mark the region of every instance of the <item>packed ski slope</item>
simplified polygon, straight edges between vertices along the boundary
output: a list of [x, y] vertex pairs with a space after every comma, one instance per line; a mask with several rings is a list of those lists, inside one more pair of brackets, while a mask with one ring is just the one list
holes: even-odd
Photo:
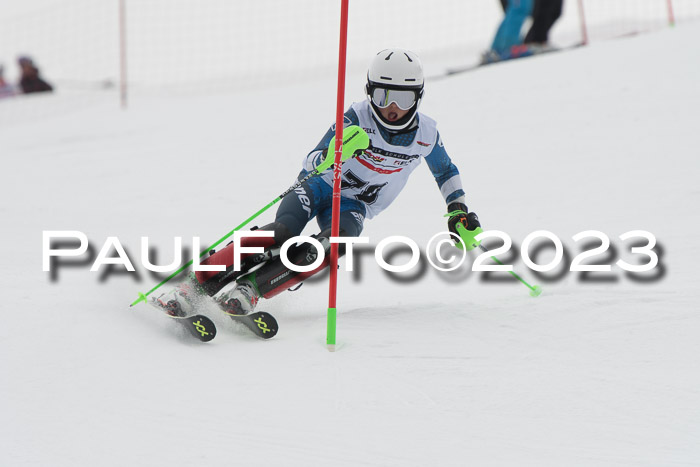
[[[618, 235], [639, 228], [655, 234], [661, 247], [660, 278], [637, 282], [615, 267], [605, 281], [582, 281], [576, 272], [545, 281], [516, 260], [516, 271], [546, 291], [535, 300], [519, 282], [484, 281], [466, 268], [440, 275], [429, 267], [418, 280], [392, 281], [367, 254], [358, 259], [359, 274], [340, 273], [337, 353], [329, 353], [324, 347], [327, 284], [317, 281], [260, 305], [279, 319], [280, 333], [270, 341], [259, 341], [208, 309], [221, 330], [211, 344], [196, 343], [170, 320], [144, 304], [130, 310], [128, 304], [158, 281], [140, 266], [140, 236], [149, 236], [163, 262], [172, 258], [173, 236], [211, 243], [290, 186], [303, 158], [333, 120], [334, 77], [305, 84], [233, 94], [184, 98], [139, 98], [126, 113], [115, 108], [114, 100], [70, 111], [70, 94], [3, 101], [2, 112], [45, 104], [54, 110], [50, 115], [1, 127], [3, 181], [1, 185], [3, 324], [0, 328], [0, 466], [28, 466], [356, 465], [396, 466], [698, 466], [700, 455], [700, 316], [698, 312], [698, 114], [700, 63], [688, 56], [688, 45], [700, 41], [697, 24], [646, 36], [597, 44], [588, 48], [502, 64], [427, 85], [422, 111], [437, 119], [447, 148], [463, 174], [468, 200], [486, 228], [506, 231], [518, 246], [528, 233], [545, 228], [561, 238], [573, 256], [582, 250], [570, 237], [583, 230], [602, 230], [618, 247], [616, 258], [597, 257], [608, 264], [621, 257], [634, 261]], [[392, 235], [408, 235], [424, 248], [429, 238], [446, 226], [442, 198], [427, 168], [418, 169], [395, 205], [365, 226], [372, 243]], [[87, 234], [95, 255], [109, 236], [119, 237], [139, 274], [90, 272], [91, 261], [58, 269], [55, 280], [42, 270], [42, 232], [46, 230], [78, 230]], [[363, 75], [348, 76], [347, 102], [362, 99]], [[260, 218], [258, 226], [272, 219], [271, 211]]]

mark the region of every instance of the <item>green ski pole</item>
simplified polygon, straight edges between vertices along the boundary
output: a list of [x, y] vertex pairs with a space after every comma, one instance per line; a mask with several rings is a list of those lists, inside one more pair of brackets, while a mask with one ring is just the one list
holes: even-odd
[[[478, 246], [484, 253], [489, 251], [478, 241], [476, 241], [475, 236], [484, 231], [479, 227], [473, 231], [468, 231], [462, 224], [457, 224], [456, 229], [464, 243], [464, 247], [468, 250], [471, 250]], [[507, 271], [513, 276], [530, 289], [530, 296], [537, 297], [543, 292], [539, 285], [532, 286], [513, 271]], [[491, 259], [501, 266], [503, 263], [495, 257], [491, 255]], [[457, 247], [463, 247], [460, 243]]]
[[[334, 161], [334, 157], [327, 154], [323, 162], [313, 171], [308, 174], [303, 178], [292, 185], [284, 192], [265, 206], [229, 232], [203, 251], [199, 256], [201, 258], [209, 251], [215, 248], [231, 236], [235, 232], [241, 229], [271, 207], [311, 178], [319, 175], [331, 166]], [[369, 137], [363, 129], [354, 125], [344, 129], [343, 136], [344, 141], [343, 146], [347, 144], [348, 152], [343, 149], [343, 160], [347, 160], [368, 147], [369, 143]], [[146, 293], [138, 293], [138, 298], [129, 306], [132, 307], [141, 302], [146, 302], [149, 295], [185, 270], [193, 264], [193, 260], [190, 260], [184, 265], [154, 287]], [[330, 142], [329, 147], [334, 147], [335, 137], [334, 136]]]

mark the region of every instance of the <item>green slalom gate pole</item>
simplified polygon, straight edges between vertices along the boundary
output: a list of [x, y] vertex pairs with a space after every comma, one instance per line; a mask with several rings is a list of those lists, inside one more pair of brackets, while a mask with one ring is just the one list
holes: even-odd
[[[296, 189], [307, 180], [320, 174], [330, 167], [334, 162], [334, 158], [327, 154], [324, 160], [317, 168], [295, 183], [284, 192], [265, 206], [229, 232], [203, 251], [199, 256], [200, 258], [219, 245], [234, 233], [242, 228]], [[347, 146], [347, 151], [343, 151], [342, 159], [345, 160], [352, 157], [360, 151], [367, 148], [369, 143], [369, 137], [363, 129], [354, 125], [348, 127], [343, 130], [343, 144]], [[130, 306], [132, 307], [141, 302], [146, 302], [149, 295], [185, 270], [193, 264], [193, 260], [191, 260], [184, 265], [146, 293], [139, 293], [137, 298]], [[335, 136], [330, 143], [334, 145]]]
[[[489, 251], [482, 245], [473, 238], [483, 231], [480, 227], [472, 231], [468, 231], [462, 224], [456, 224], [456, 230], [464, 243], [464, 247], [468, 250], [472, 250], [478, 246], [484, 253]], [[530, 289], [530, 295], [534, 297], [541, 295], [542, 291], [541, 287], [538, 285], [532, 286], [526, 281], [513, 271], [507, 271], [513, 276]], [[503, 263], [494, 256], [490, 258], [499, 265], [503, 265]], [[457, 246], [462, 247], [462, 244]]]

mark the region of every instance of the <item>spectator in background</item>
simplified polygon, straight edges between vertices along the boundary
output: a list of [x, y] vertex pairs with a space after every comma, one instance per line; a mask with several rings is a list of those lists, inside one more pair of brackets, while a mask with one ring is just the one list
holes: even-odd
[[[533, 22], [524, 40], [524, 44], [529, 48], [535, 52], [544, 51], [551, 49], [548, 36], [551, 28], [561, 15], [563, 7], [563, 0], [534, 0], [532, 15]], [[504, 12], [506, 12], [509, 0], [500, 0]]]
[[534, 0], [534, 4], [532, 13], [533, 21], [532, 25], [524, 40], [525, 45], [532, 51], [536, 53], [553, 49], [549, 44], [549, 31], [562, 14], [563, 0]]
[[502, 5], [505, 5], [505, 16], [498, 29], [490, 50], [486, 51], [481, 58], [483, 64], [527, 56], [533, 53], [524, 45], [521, 35], [521, 31], [524, 21], [532, 14], [533, 6], [533, 0], [501, 0]]
[[12, 96], [16, 94], [14, 86], [7, 83], [4, 78], [4, 67], [0, 64], [0, 98], [8, 97]]
[[42, 79], [38, 69], [34, 64], [31, 58], [24, 56], [18, 58], [18, 62], [21, 70], [21, 76], [19, 85], [23, 93], [27, 94], [41, 92], [50, 92], [53, 90], [52, 86]]

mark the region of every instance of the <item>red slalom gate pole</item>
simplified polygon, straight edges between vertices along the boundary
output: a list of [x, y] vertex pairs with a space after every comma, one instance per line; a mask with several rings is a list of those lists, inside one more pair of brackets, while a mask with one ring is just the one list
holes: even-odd
[[120, 96], [122, 109], [126, 109], [127, 105], [127, 53], [126, 46], [127, 48], [126, 25], [126, 0], [119, 0], [119, 38], [120, 60]]
[[585, 14], [583, 0], [578, 0], [578, 8], [580, 25], [581, 33], [582, 45], [588, 45], [589, 40], [588, 35]]
[[[345, 85], [347, 38], [348, 16], [348, 8], [349, 0], [341, 0], [341, 7], [340, 30], [338, 70], [337, 102], [335, 132], [335, 152], [333, 176], [332, 220], [331, 237], [339, 237], [339, 223], [341, 175], [344, 113], [344, 101]], [[327, 317], [327, 336], [326, 343], [329, 351], [335, 351], [336, 339], [336, 318], [337, 312], [336, 308], [337, 286], [338, 254], [338, 243], [331, 243], [330, 256], [330, 268], [329, 301]]]
[[667, 7], [669, 23], [670, 26], [673, 27], [675, 26], [675, 18], [673, 9], [672, 0], [667, 0]]

